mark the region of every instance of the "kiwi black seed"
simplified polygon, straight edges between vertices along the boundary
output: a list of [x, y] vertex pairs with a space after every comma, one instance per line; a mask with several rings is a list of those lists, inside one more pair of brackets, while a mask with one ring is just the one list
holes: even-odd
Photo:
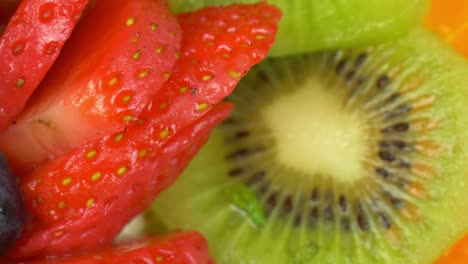
[[[175, 186], [157, 200], [153, 208], [161, 220], [170, 228], [182, 227], [201, 230], [207, 237], [219, 263], [430, 263], [468, 229], [464, 188], [468, 188], [466, 147], [468, 142], [468, 68], [467, 63], [423, 29], [418, 29], [405, 39], [372, 47], [333, 51], [265, 60], [247, 75], [228, 99], [236, 105], [234, 112], [216, 131], [207, 145]], [[245, 195], [245, 191], [225, 191], [240, 184], [254, 195]], [[252, 206], [236, 203], [240, 197], [251, 197]], [[183, 205], [174, 209], [174, 202]]]
[[[312, 228], [323, 225], [341, 225], [341, 230], [350, 231], [355, 229], [368, 232], [383, 230], [393, 231], [392, 226], [397, 227], [401, 217], [415, 220], [421, 216], [413, 200], [425, 195], [426, 190], [419, 178], [410, 171], [426, 165], [429, 174], [432, 166], [421, 163], [419, 156], [428, 155], [430, 151], [437, 151], [441, 148], [435, 140], [428, 139], [424, 141], [414, 140], [418, 130], [410, 129], [413, 121], [412, 114], [418, 112], [418, 108], [430, 107], [433, 101], [425, 95], [411, 99], [411, 93], [406, 94], [394, 83], [398, 81], [404, 85], [412, 82], [415, 87], [423, 81], [423, 77], [418, 75], [411, 76], [406, 80], [399, 80], [400, 68], [384, 69], [373, 63], [366, 64], [367, 57], [374, 52], [370, 49], [355, 53], [348, 51], [343, 51], [315, 56], [298, 56], [283, 60], [271, 60], [261, 65], [253, 74], [249, 75], [236, 93], [229, 98], [237, 107], [231, 118], [220, 127], [225, 138], [225, 160], [231, 167], [227, 172], [228, 176], [242, 182], [253, 190], [262, 201], [264, 212], [268, 215], [278, 208], [278, 217], [286, 219], [292, 218], [295, 226], [306, 224]], [[311, 78], [310, 72], [313, 68], [315, 77], [324, 76], [323, 87], [341, 95], [342, 106], [347, 113], [368, 117], [365, 129], [372, 137], [367, 144], [367, 157], [361, 161], [367, 167], [362, 178], [352, 183], [355, 188], [351, 188], [345, 183], [332, 181], [333, 175], [290, 169], [287, 164], [271, 164], [277, 152], [277, 139], [267, 124], [262, 123], [261, 109], [268, 108], [274, 98], [265, 99], [266, 95], [277, 97], [295, 93], [301, 86], [302, 78]], [[274, 175], [275, 169], [288, 171], [286, 179], [281, 175]], [[302, 189], [296, 184], [303, 184], [303, 180], [309, 181]], [[288, 83], [298, 83], [284, 90]], [[263, 85], [252, 85], [262, 79]], [[372, 228], [365, 223], [374, 223]], [[425, 122], [436, 122], [428, 118]], [[251, 115], [257, 111], [259, 116]], [[420, 101], [422, 105], [415, 105]]]

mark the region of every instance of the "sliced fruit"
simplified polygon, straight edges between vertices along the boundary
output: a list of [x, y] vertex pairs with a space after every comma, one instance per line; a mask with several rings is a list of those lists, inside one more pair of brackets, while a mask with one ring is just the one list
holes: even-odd
[[[466, 57], [468, 57], [468, 2], [455, 0], [432, 0], [429, 14], [425, 20], [425, 24], [433, 31], [438, 34]], [[445, 264], [468, 263], [468, 235], [466, 235], [458, 242], [439, 259], [436, 263], [439, 264]]]
[[[331, 0], [312, 1], [308, 0], [297, 1], [283, 0], [270, 0], [269, 3], [279, 6], [284, 11], [284, 16], [280, 24], [277, 40], [269, 55], [276, 56], [294, 54], [327, 49], [344, 48], [353, 46], [379, 43], [405, 34], [422, 20], [429, 6], [430, 0], [384, 0], [380, 1], [354, 0], [339, 1]], [[258, 2], [262, 0], [200, 0], [196, 1], [186, 0], [169, 0], [171, 9], [176, 12], [183, 12], [195, 10], [204, 6], [221, 5], [237, 2], [250, 3]]]
[[98, 250], [75, 256], [49, 258], [46, 260], [42, 260], [19, 262], [14, 262], [17, 264], [45, 264], [49, 263], [64, 264], [115, 264], [134, 263], [157, 264], [214, 264], [210, 257], [205, 239], [199, 233], [191, 232], [181, 233], [179, 232], [157, 237], [149, 237], [135, 241], [122, 243]]
[[267, 60], [256, 67], [243, 79], [229, 99], [237, 106], [232, 114], [213, 135], [182, 176], [172, 187], [159, 196], [147, 216], [150, 223], [155, 218], [169, 229], [180, 227], [200, 230], [207, 238], [216, 261], [224, 264], [235, 263], [431, 263], [468, 230], [468, 215], [465, 191], [468, 186], [467, 169], [468, 153], [467, 126], [468, 66], [462, 58], [431, 33], [419, 28], [403, 39], [375, 46]]
[[46, 1], [42, 0], [24, 0], [17, 9], [0, 39], [0, 56], [2, 60], [0, 64], [0, 88], [0, 129], [4, 129], [22, 109], [31, 94], [41, 81], [59, 54], [62, 47], [80, 18], [81, 13], [87, 4], [87, 0], [75, 0], [71, 1], [59, 0]]
[[[172, 75], [162, 89], [158, 92], [136, 121], [130, 123], [126, 130], [90, 142], [60, 157], [37, 168], [21, 180], [27, 206], [32, 214], [32, 220], [11, 255], [17, 258], [92, 247], [112, 240], [125, 224], [149, 205], [154, 197], [173, 182], [208, 138], [212, 128], [228, 115], [232, 107], [227, 103], [218, 103], [229, 94], [240, 79], [252, 66], [264, 58], [273, 43], [281, 12], [275, 7], [263, 3], [255, 5], [235, 5], [223, 8], [206, 9], [179, 17], [184, 34], [182, 51]], [[220, 21], [235, 31], [226, 35], [219, 25]], [[215, 44], [207, 44], [204, 37], [209, 37]], [[254, 38], [261, 33], [262, 39]], [[247, 40], [251, 45], [243, 45]]]
[[[239, 81], [248, 71], [253, 66], [265, 58], [273, 43], [275, 38], [281, 11], [275, 7], [263, 3], [252, 5], [232, 5], [225, 8], [206, 8], [195, 13], [180, 14], [178, 18], [184, 33], [189, 36], [184, 38], [181, 56], [169, 80], [163, 89], [154, 97], [153, 108], [159, 108], [161, 113], [148, 111], [141, 114], [140, 119], [149, 119], [152, 125], [158, 127], [162, 130], [169, 129], [169, 133], [176, 133], [178, 129], [197, 119], [231, 92]], [[225, 31], [228, 27], [232, 30], [228, 35]]]
[[22, 113], [8, 129], [0, 134], [0, 147], [7, 155], [14, 170], [21, 173], [39, 165], [87, 142], [121, 130], [138, 116], [153, 94], [160, 89], [175, 65], [181, 42], [181, 33], [176, 19], [170, 12], [165, 1], [149, 1], [101, 0], [89, 9], [62, 52], [59, 58], [39, 87]]
[[459, 51], [466, 56], [468, 56], [468, 1], [452, 0], [432, 0], [429, 14], [425, 20], [425, 24], [435, 32], [441, 36], [455, 47]]
[[461, 240], [457, 242], [454, 246], [445, 252], [434, 264], [462, 264], [467, 263], [468, 259], [468, 237], [466, 234]]
[[23, 199], [20, 189], [17, 177], [14, 176], [8, 166], [5, 156], [0, 153], [0, 256], [5, 254], [14, 244], [21, 234], [25, 220], [25, 211]]
[[[231, 108], [229, 104], [221, 104], [209, 112], [194, 124], [188, 126], [172, 137], [160, 137], [161, 132], [142, 124], [131, 127], [124, 133], [117, 133], [98, 141], [92, 142], [56, 160], [41, 167], [22, 182], [22, 188], [25, 193], [25, 201], [34, 218], [27, 224], [23, 235], [11, 253], [12, 258], [18, 258], [42, 255], [46, 255], [90, 249], [107, 244], [120, 232], [124, 225], [150, 204], [154, 197], [171, 184], [206, 141], [212, 128], [227, 116]], [[167, 142], [164, 148], [154, 147], [162, 141]]]

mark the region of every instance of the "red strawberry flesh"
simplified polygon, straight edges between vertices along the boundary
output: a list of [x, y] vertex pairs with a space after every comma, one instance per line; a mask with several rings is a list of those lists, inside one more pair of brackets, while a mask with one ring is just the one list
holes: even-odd
[[157, 237], [149, 237], [130, 242], [125, 242], [103, 248], [99, 250], [80, 254], [76, 256], [49, 258], [46, 260], [40, 260], [16, 263], [17, 264], [46, 264], [52, 262], [58, 264], [123, 264], [134, 263], [157, 264], [214, 264], [209, 254], [206, 241], [201, 234], [194, 232], [177, 232]]
[[4, 129], [21, 110], [31, 94], [38, 85], [58, 56], [63, 45], [70, 35], [75, 25], [78, 21], [88, 0], [23, 0], [11, 19], [5, 31], [0, 38], [0, 76], [3, 76], [0, 80], [0, 129]]
[[86, 12], [70, 39], [64, 47], [62, 53], [32, 97], [26, 108], [10, 127], [0, 135], [0, 149], [6, 153], [15, 171], [26, 171], [85, 143], [123, 129], [128, 123], [137, 117], [153, 95], [166, 81], [177, 59], [177, 53], [180, 48], [181, 36], [179, 27], [175, 17], [171, 14], [165, 1], [144, 0], [140, 1], [112, 0], [100, 0]]
[[[136, 121], [130, 123], [126, 130], [90, 142], [52, 161], [42, 165], [21, 180], [27, 206], [32, 213], [32, 219], [11, 256], [20, 257], [94, 247], [96, 245], [109, 243], [128, 221], [145, 208], [159, 192], [170, 186], [207, 139], [212, 128], [227, 116], [231, 108], [229, 104], [219, 102], [230, 93], [243, 75], [266, 55], [273, 42], [281, 13], [277, 8], [263, 3], [254, 5], [239, 5], [201, 10], [191, 15], [180, 16], [184, 36], [181, 55], [169, 80], [155, 95]], [[207, 35], [215, 42], [209, 44], [204, 40]]]
[[[252, 67], [266, 57], [276, 36], [277, 24], [281, 16], [281, 11], [277, 8], [264, 3], [252, 5], [232, 5], [227, 8], [206, 8], [195, 13], [182, 14], [178, 18], [184, 33], [190, 36], [183, 39], [183, 47], [180, 58], [169, 80], [161, 91], [157, 93], [149, 108], [142, 112], [140, 119], [148, 120], [152, 126], [175, 133], [180, 129], [198, 118], [214, 105], [231, 93], [238, 82]], [[182, 115], [184, 118], [175, 118]]]
[[[161, 151], [153, 150], [144, 142], [133, 142], [130, 146], [124, 142], [116, 143], [114, 139], [121, 134], [108, 137], [104, 140], [78, 149], [70, 154], [71, 160], [61, 158], [39, 170], [24, 182], [25, 198], [30, 210], [37, 213], [35, 221], [25, 228], [25, 233], [11, 254], [15, 257], [21, 257], [93, 248], [97, 245], [109, 243], [131, 219], [147, 207], [158, 193], [172, 184], [175, 179], [207, 140], [213, 127], [225, 118], [232, 108], [230, 104], [220, 104], [195, 123], [173, 137]], [[78, 170], [78, 174], [85, 175], [77, 184], [80, 191], [55, 193], [50, 192], [51, 188], [65, 190], [62, 177], [47, 177], [60, 172]], [[141, 126], [125, 134], [129, 137], [145, 128]], [[127, 166], [127, 171], [121, 176], [119, 172], [123, 163]], [[89, 154], [96, 149], [100, 151], [89, 161]], [[99, 179], [93, 179], [97, 171], [101, 174]], [[59, 208], [62, 201], [67, 201], [63, 208]], [[37, 183], [38, 178], [44, 179]], [[115, 158], [110, 159], [114, 154]]]

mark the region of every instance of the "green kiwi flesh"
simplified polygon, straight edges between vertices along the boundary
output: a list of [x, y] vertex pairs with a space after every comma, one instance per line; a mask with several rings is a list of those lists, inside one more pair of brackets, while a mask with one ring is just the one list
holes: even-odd
[[[271, 56], [277, 56], [309, 52], [319, 50], [345, 48], [378, 43], [389, 40], [407, 33], [409, 29], [420, 23], [423, 17], [427, 12], [430, 0], [317, 0], [270, 0], [269, 3], [277, 5], [282, 9], [284, 14], [279, 26], [277, 39], [270, 53]], [[225, 5], [235, 3], [254, 3], [262, 0], [171, 0], [170, 5], [172, 10], [176, 12], [192, 11], [199, 8], [216, 5]]]
[[237, 105], [234, 112], [213, 134], [210, 140], [176, 183], [158, 198], [147, 213], [148, 230], [156, 231], [151, 222], [155, 219], [167, 229], [179, 228], [200, 230], [207, 238], [216, 261], [221, 264], [350, 263], [431, 263], [468, 230], [468, 206], [466, 202], [468, 149], [468, 63], [425, 29], [418, 28], [402, 39], [366, 48], [343, 50], [268, 59], [257, 66], [243, 79], [229, 99]]

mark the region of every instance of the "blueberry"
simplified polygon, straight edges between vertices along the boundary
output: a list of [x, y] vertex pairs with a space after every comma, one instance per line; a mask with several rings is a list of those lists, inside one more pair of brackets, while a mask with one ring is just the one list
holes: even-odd
[[25, 216], [25, 212], [23, 198], [19, 186], [18, 179], [13, 175], [8, 166], [4, 155], [0, 153], [0, 255], [4, 255], [14, 244], [21, 234], [24, 224]]

